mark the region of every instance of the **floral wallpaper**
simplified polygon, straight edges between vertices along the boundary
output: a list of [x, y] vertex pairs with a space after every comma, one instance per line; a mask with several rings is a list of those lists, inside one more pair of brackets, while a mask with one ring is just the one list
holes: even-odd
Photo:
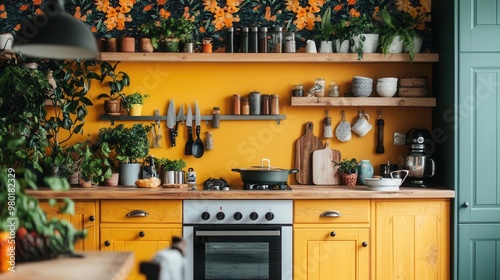
[[[273, 27], [280, 26], [287, 30], [296, 32], [297, 44], [299, 48], [304, 46], [307, 39], [312, 39], [321, 21], [321, 17], [326, 9], [331, 9], [331, 22], [334, 24], [340, 21], [366, 14], [371, 16], [382, 7], [386, 7], [392, 11], [406, 13], [413, 18], [413, 27], [421, 33], [428, 42], [430, 37], [431, 25], [431, 0], [64, 0], [66, 11], [87, 24], [97, 38], [118, 37], [124, 35], [138, 36], [137, 29], [141, 24], [163, 18], [176, 17], [184, 17], [195, 22], [197, 26], [195, 37], [199, 42], [201, 38], [212, 37], [215, 49], [223, 45], [224, 31], [226, 27], [261, 26]], [[24, 19], [30, 15], [42, 13], [49, 0], [0, 0], [0, 33], [13, 33], [18, 32]]]

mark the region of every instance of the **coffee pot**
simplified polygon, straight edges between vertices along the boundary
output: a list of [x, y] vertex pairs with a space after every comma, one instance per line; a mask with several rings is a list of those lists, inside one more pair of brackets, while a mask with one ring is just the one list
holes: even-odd
[[435, 175], [435, 162], [430, 154], [431, 135], [429, 131], [425, 129], [411, 129], [406, 136], [406, 140], [409, 150], [409, 154], [405, 155], [404, 164], [404, 169], [409, 170], [408, 181], [411, 186], [425, 187], [427, 179]]

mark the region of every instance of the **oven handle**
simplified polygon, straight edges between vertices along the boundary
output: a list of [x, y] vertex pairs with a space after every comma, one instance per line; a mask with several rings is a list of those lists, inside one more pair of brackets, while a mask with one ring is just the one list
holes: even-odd
[[253, 231], [234, 231], [228, 230], [214, 231], [210, 231], [198, 230], [200, 231], [196, 231], [196, 236], [280, 236], [281, 232], [279, 230], [275, 230]]

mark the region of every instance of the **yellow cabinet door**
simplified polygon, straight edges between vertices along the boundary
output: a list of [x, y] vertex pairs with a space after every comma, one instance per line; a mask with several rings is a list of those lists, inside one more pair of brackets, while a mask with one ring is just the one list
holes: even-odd
[[369, 243], [369, 229], [346, 229], [317, 228], [313, 229], [294, 229], [294, 280], [362, 280], [369, 279], [369, 258], [370, 254]]
[[403, 200], [397, 201], [393, 200], [373, 201], [373, 218], [375, 229], [372, 236], [374, 241], [373, 262], [375, 275], [372, 279], [395, 279], [418, 280], [449, 279], [450, 243], [449, 204], [448, 200]]
[[40, 202], [39, 205], [45, 212], [48, 219], [55, 217], [59, 219], [64, 219], [69, 221], [75, 228], [80, 230], [85, 229], [87, 233], [86, 238], [75, 243], [75, 251], [94, 251], [98, 250], [98, 226], [99, 222], [98, 208], [98, 201], [79, 201], [75, 203], [75, 215], [62, 214], [57, 206], [50, 206], [48, 202]]
[[182, 236], [182, 231], [180, 226], [176, 228], [156, 227], [152, 225], [144, 226], [139, 224], [132, 227], [101, 227], [101, 240], [100, 249], [103, 251], [130, 251], [134, 252], [135, 263], [134, 267], [129, 275], [128, 279], [133, 280], [143, 280], [147, 279], [143, 275], [139, 273], [139, 262], [146, 260], [151, 260], [154, 255], [161, 250], [170, 247], [173, 236]]

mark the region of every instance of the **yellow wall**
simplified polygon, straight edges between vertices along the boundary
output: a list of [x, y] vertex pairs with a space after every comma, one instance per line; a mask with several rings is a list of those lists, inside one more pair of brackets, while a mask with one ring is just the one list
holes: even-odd
[[[286, 119], [278, 125], [275, 121], [222, 121], [219, 129], [210, 128], [211, 123], [202, 122], [201, 132], [203, 140], [205, 131], [213, 131], [214, 150], [206, 152], [200, 159], [184, 155], [184, 144], [187, 138], [186, 126], [180, 126], [177, 147], [170, 147], [167, 142], [166, 122], [162, 121], [163, 133], [163, 148], [150, 149], [150, 153], [156, 157], [166, 157], [172, 159], [184, 159], [197, 173], [199, 185], [209, 177], [221, 177], [235, 185], [242, 184], [238, 173], [232, 172], [231, 168], [259, 165], [262, 158], [269, 158], [273, 167], [294, 168], [294, 158], [295, 142], [304, 132], [304, 124], [308, 121], [314, 122], [314, 134], [322, 139], [323, 132], [323, 120], [326, 108], [330, 110], [333, 131], [340, 120], [340, 110], [345, 109], [347, 120], [353, 123], [359, 110], [365, 110], [371, 117], [370, 123], [375, 126], [365, 137], [361, 138], [354, 135], [351, 141], [343, 143], [334, 138], [328, 140], [330, 148], [339, 149], [343, 157], [354, 157], [358, 159], [369, 159], [375, 167], [376, 175], [379, 171], [378, 165], [389, 161], [402, 165], [402, 156], [408, 152], [406, 146], [392, 146], [392, 132], [397, 131], [405, 132], [414, 127], [431, 128], [431, 108], [355, 107], [290, 107], [290, 85], [301, 81], [308, 90], [316, 77], [323, 77], [329, 85], [331, 80], [336, 80], [340, 85], [341, 92], [350, 91], [350, 82], [353, 75], [366, 76], [376, 78], [390, 76], [430, 76], [432, 69], [430, 64], [339, 63], [334, 64], [294, 63], [121, 63], [117, 68], [129, 74], [131, 78], [131, 85], [125, 92], [139, 91], [152, 95], [146, 100], [142, 115], [153, 115], [155, 109], [159, 109], [161, 115], [166, 115], [168, 100], [173, 98], [178, 109], [181, 104], [191, 103], [194, 112], [193, 100], [198, 102], [202, 115], [211, 114], [213, 106], [220, 106], [222, 114], [231, 114], [231, 96], [236, 93], [246, 95], [250, 92], [256, 90], [264, 94], [280, 94], [280, 113], [286, 115]], [[84, 134], [96, 135], [101, 127], [111, 126], [110, 121], [101, 121], [100, 117], [103, 112], [102, 100], [95, 100], [96, 95], [107, 89], [95, 82], [90, 92], [95, 105], [89, 109]], [[375, 154], [376, 138], [375, 120], [377, 109], [382, 109], [383, 117], [385, 121], [385, 154]], [[289, 184], [295, 183], [295, 176], [290, 176]], [[82, 136], [78, 140], [87, 138]]]

